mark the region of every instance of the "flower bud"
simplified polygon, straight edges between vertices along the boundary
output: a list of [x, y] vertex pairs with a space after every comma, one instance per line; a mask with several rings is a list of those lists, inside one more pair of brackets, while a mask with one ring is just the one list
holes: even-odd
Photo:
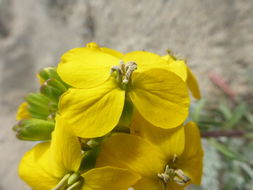
[[26, 120], [21, 120], [18, 124], [13, 127], [13, 130], [17, 132], [16, 135], [18, 139], [25, 140], [35, 141], [42, 140], [47, 140], [51, 139], [51, 133], [54, 129], [54, 123], [53, 121], [49, 121], [38, 119], [24, 119]]

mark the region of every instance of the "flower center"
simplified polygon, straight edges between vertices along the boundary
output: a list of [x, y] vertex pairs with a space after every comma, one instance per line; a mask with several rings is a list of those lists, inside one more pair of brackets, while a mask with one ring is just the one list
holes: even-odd
[[81, 175], [77, 172], [73, 173], [70, 173], [65, 175], [57, 185], [51, 190], [80, 190], [84, 181], [84, 179], [80, 176]]
[[137, 64], [135, 62], [131, 61], [125, 63], [121, 60], [119, 63], [119, 65], [113, 66], [112, 65], [111, 72], [112, 77], [114, 75], [116, 79], [124, 89], [126, 86], [131, 80], [132, 73], [137, 69]]
[[174, 157], [170, 163], [166, 165], [165, 170], [163, 173], [159, 173], [158, 176], [159, 179], [161, 179], [165, 187], [167, 186], [168, 182], [174, 182], [178, 184], [179, 185], [184, 185], [190, 181], [191, 179], [186, 175], [185, 174], [180, 168], [179, 170], [176, 166], [175, 167], [177, 158], [175, 155]]

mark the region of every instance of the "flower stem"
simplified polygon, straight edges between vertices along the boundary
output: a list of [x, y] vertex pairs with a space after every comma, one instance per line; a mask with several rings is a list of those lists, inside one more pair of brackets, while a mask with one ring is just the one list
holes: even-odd
[[241, 137], [247, 134], [248, 133], [247, 131], [239, 130], [231, 130], [227, 131], [214, 131], [202, 132], [201, 136], [204, 138], [208, 138], [212, 137], [216, 138], [221, 137]]

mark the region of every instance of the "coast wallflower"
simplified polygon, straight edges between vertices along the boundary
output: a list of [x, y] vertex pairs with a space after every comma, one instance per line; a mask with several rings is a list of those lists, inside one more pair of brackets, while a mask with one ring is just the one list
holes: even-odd
[[173, 128], [179, 125], [184, 121], [188, 114], [189, 98], [185, 82], [178, 76], [174, 73], [168, 70], [168, 63], [162, 57], [152, 53], [144, 51], [137, 51], [128, 53], [123, 55], [113, 50], [106, 48], [101, 48], [94, 43], [90, 43], [86, 47], [76, 48], [64, 54], [58, 66], [57, 71], [63, 81], [72, 86], [67, 92], [62, 95], [59, 105], [59, 112], [70, 124], [74, 133], [78, 136], [85, 138], [89, 138], [102, 136], [111, 131], [118, 123], [124, 111], [126, 104], [132, 104], [135, 109], [147, 120], [155, 126], [162, 128]]
[[63, 125], [66, 121], [62, 120], [58, 117], [56, 119], [56, 127], [51, 142], [38, 143], [34, 148], [26, 153], [22, 159], [19, 166], [19, 175], [31, 188], [38, 190], [99, 190], [110, 189], [125, 190], [139, 179], [139, 176], [127, 170], [109, 166], [91, 169], [82, 173], [79, 170], [83, 155], [78, 138], [72, 135]]
[[112, 136], [103, 143], [101, 153], [97, 161], [97, 166], [109, 165], [117, 167], [126, 168], [140, 174], [142, 178], [132, 187], [136, 190], [181, 190], [188, 185], [192, 183], [195, 184], [200, 184], [202, 173], [202, 165], [203, 153], [201, 145], [201, 141], [199, 131], [197, 127], [194, 123], [190, 122], [186, 126], [173, 129], [173, 131], [157, 128], [150, 125], [145, 127], [146, 132], [140, 134], [141, 137], [134, 135], [124, 134], [120, 134]]

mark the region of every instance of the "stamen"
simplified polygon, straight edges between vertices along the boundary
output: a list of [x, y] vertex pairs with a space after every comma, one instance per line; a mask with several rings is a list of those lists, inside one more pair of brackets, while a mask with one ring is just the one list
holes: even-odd
[[80, 178], [80, 174], [76, 172], [74, 173], [68, 178], [68, 183], [67, 181], [68, 185], [71, 185], [78, 181]]
[[116, 77], [117, 81], [121, 83], [124, 86], [129, 83], [129, 82], [131, 79], [132, 74], [137, 68], [137, 64], [135, 62], [131, 61], [130, 61], [125, 64], [122, 60], [120, 61], [118, 66], [112, 66], [111, 69], [110, 74], [112, 75], [115, 71], [116, 73]]
[[84, 182], [84, 178], [80, 177], [80, 174], [77, 172], [73, 173], [70, 173], [65, 175], [60, 181], [57, 185], [57, 186], [50, 190], [78, 190], [80, 189], [82, 184]]
[[127, 84], [129, 81], [134, 70], [135, 71], [137, 68], [137, 64], [134, 62], [128, 62], [125, 67], [126, 72], [124, 78], [122, 82], [125, 84]]
[[55, 187], [51, 190], [59, 190], [67, 186], [67, 183], [69, 178], [71, 174], [66, 174], [56, 186], [57, 187]]
[[123, 61], [121, 60], [120, 59], [119, 66], [122, 72], [122, 74], [126, 72], [125, 67], [125, 65]]
[[72, 185], [65, 190], [79, 190], [82, 184], [82, 181], [78, 181]]
[[175, 163], [176, 162], [178, 158], [176, 154], [174, 154], [173, 157], [172, 162]]
[[163, 173], [158, 174], [158, 176], [163, 182], [167, 184], [170, 180], [170, 176], [169, 173], [170, 173], [169, 169], [170, 169], [168, 165], [166, 165], [165, 172]]
[[[181, 169], [178, 169], [169, 167], [169, 165], [166, 165], [166, 167], [164, 173], [160, 173], [158, 174], [158, 178], [162, 180], [162, 181], [165, 186], [168, 182], [172, 181], [178, 184], [179, 185], [184, 185], [190, 181], [191, 180], [188, 176], [187, 177]], [[174, 158], [173, 159], [174, 161]]]

